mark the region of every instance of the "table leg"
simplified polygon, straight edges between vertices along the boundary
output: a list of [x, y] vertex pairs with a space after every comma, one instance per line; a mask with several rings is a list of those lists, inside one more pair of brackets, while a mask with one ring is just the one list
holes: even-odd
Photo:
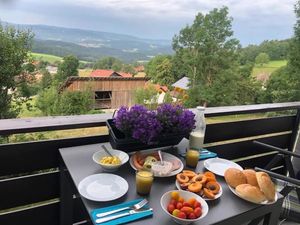
[[279, 220], [281, 209], [283, 202], [284, 199], [283, 198], [279, 200], [272, 206], [274, 206], [271, 212], [272, 213], [270, 213], [265, 217], [263, 225], [277, 225]]
[[72, 225], [73, 223], [73, 196], [71, 186], [68, 180], [67, 174], [68, 172], [65, 168], [61, 166], [60, 169], [60, 225]]

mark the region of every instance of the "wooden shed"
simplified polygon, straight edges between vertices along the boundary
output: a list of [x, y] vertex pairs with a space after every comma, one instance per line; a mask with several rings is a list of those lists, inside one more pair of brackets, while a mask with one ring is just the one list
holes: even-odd
[[143, 88], [145, 84], [148, 80], [148, 78], [140, 77], [137, 78], [133, 77], [118, 77], [112, 76], [110, 77], [69, 77], [61, 87], [60, 91], [68, 90], [69, 91], [79, 91], [88, 90], [92, 92], [95, 100], [94, 105], [94, 109], [108, 109], [110, 108], [115, 109], [121, 106], [132, 106], [134, 103], [134, 99], [133, 92], [138, 88]]

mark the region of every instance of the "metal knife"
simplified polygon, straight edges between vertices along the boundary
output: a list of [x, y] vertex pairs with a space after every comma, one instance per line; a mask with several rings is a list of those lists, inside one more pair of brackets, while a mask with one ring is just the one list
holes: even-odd
[[100, 218], [95, 220], [96, 223], [98, 224], [109, 221], [119, 218], [130, 215], [146, 212], [154, 210], [151, 208], [143, 210], [131, 210], [128, 212], [116, 215], [104, 217], [105, 218]]

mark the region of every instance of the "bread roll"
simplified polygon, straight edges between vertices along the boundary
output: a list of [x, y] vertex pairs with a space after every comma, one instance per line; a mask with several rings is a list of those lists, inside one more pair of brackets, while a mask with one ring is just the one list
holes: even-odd
[[235, 190], [241, 197], [251, 202], [256, 203], [260, 203], [266, 200], [266, 198], [262, 191], [257, 187], [249, 184], [241, 184], [237, 186]]
[[264, 172], [256, 172], [256, 176], [258, 184], [260, 189], [264, 194], [269, 201], [274, 201], [275, 199], [275, 186], [268, 174]]
[[259, 187], [256, 176], [256, 172], [254, 170], [250, 169], [247, 169], [242, 171], [243, 173], [246, 177], [247, 183], [254, 186]]
[[230, 168], [226, 170], [224, 175], [225, 177], [225, 179], [228, 185], [234, 188], [239, 185], [242, 184], [246, 184], [247, 182], [246, 176], [245, 176], [241, 170], [234, 168]]

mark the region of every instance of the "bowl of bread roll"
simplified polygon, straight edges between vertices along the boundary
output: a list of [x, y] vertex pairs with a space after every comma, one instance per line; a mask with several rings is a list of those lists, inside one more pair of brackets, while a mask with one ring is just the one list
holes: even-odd
[[270, 177], [267, 173], [263, 172], [257, 172], [251, 169], [240, 170], [235, 168], [230, 168], [225, 171], [224, 175], [227, 185], [228, 183], [229, 188], [234, 194], [243, 199], [253, 203], [260, 204], [272, 204], [277, 201], [277, 194], [275, 188], [275, 186]]

